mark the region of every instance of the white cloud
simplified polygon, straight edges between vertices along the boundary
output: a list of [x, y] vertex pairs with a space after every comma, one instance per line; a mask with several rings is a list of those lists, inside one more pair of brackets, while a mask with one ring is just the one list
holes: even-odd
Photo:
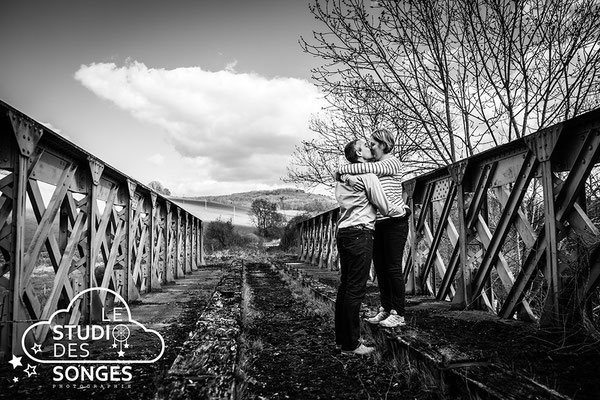
[[53, 125], [52, 123], [48, 122], [40, 121], [40, 125], [41, 124], [47, 128], [55, 133], [60, 134], [61, 134], [61, 130]]
[[[280, 185], [295, 145], [312, 136], [308, 126], [310, 115], [318, 112], [323, 104], [318, 90], [308, 81], [292, 78], [277, 78], [269, 79], [256, 74], [236, 73], [234, 61], [226, 66], [226, 70], [213, 72], [196, 67], [169, 70], [148, 68], [143, 63], [131, 62], [119, 68], [113, 63], [101, 63], [81, 66], [74, 77], [99, 97], [109, 100], [141, 120], [162, 127], [167, 133], [174, 148], [197, 171], [201, 169], [204, 181], [239, 183], [261, 185]], [[155, 154], [147, 159], [156, 164], [169, 161]]]
[[158, 165], [158, 166], [163, 165], [165, 161], [165, 157], [162, 154], [156, 153], [147, 158], [147, 160], [153, 164]]
[[235, 68], [238, 62], [239, 61], [235, 60], [226, 65], [225, 70], [229, 72], [236, 73]]
[[70, 136], [64, 133], [63, 133], [61, 129], [55, 126], [51, 123], [50, 122], [46, 122], [40, 121], [40, 125], [41, 124], [50, 130], [59, 135], [69, 140], [71, 140]]

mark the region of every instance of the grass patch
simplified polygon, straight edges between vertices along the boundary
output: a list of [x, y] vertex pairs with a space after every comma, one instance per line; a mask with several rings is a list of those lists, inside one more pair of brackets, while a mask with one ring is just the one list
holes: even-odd
[[247, 372], [252, 366], [253, 362], [256, 358], [264, 349], [264, 345], [261, 339], [250, 339], [245, 332], [257, 320], [261, 318], [261, 313], [253, 307], [253, 299], [254, 297], [252, 289], [248, 283], [246, 277], [246, 269], [243, 267], [242, 276], [241, 324], [242, 331], [238, 340], [238, 358], [235, 370], [235, 382], [234, 399], [240, 399], [244, 398], [248, 385], [255, 382], [253, 378], [249, 376]]
[[289, 285], [292, 290], [292, 294], [297, 298], [302, 298], [308, 303], [309, 307], [313, 314], [318, 316], [325, 317], [333, 321], [334, 317], [334, 305], [317, 297], [311, 288], [306, 286], [290, 277], [288, 274], [283, 273], [281, 275], [284, 281]]

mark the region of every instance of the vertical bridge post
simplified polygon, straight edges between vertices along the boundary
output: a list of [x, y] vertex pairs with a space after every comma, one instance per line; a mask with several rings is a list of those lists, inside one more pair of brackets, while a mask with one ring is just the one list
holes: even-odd
[[10, 320], [12, 320], [10, 335], [11, 348], [13, 353], [19, 355], [23, 354], [21, 339], [28, 324], [28, 315], [23, 296], [29, 278], [25, 271], [27, 263], [25, 256], [25, 232], [27, 189], [29, 176], [30, 158], [33, 154], [44, 132], [28, 119], [10, 110], [8, 114], [19, 151], [18, 156], [14, 158], [15, 164], [13, 168], [13, 202], [12, 228], [12, 245], [10, 257], [10, 285], [12, 289]]

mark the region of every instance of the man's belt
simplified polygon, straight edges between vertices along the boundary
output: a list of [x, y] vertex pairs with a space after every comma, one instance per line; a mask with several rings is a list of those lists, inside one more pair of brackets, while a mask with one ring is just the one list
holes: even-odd
[[373, 231], [373, 229], [368, 227], [366, 224], [357, 224], [359, 225], [355, 225], [347, 227], [339, 228], [339, 231]]

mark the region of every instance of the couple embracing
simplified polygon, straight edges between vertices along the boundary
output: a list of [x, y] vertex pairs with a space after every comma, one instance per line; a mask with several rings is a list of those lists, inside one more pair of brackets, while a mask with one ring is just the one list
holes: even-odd
[[345, 156], [350, 164], [342, 166], [337, 174], [336, 199], [340, 206], [340, 216], [338, 222], [337, 243], [341, 268], [341, 280], [336, 299], [335, 316], [336, 345], [341, 346], [342, 353], [362, 355], [371, 353], [375, 349], [360, 343], [360, 305], [365, 296], [370, 267], [373, 261], [379, 289], [381, 306], [378, 313], [366, 321], [387, 328], [391, 328], [405, 325], [404, 315], [405, 307], [405, 288], [402, 270], [402, 256], [408, 233], [408, 218], [410, 211], [402, 199], [402, 188], [400, 178], [400, 161], [391, 154], [395, 143], [394, 136], [388, 130], [380, 129], [373, 132], [369, 143], [361, 139], [353, 140], [344, 147]]

